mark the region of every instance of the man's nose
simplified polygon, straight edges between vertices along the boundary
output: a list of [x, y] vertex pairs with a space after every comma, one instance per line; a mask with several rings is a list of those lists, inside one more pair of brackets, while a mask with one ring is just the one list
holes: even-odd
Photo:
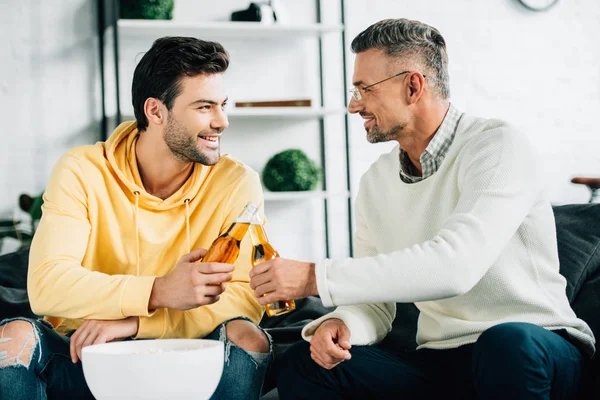
[[350, 101], [348, 105], [348, 111], [352, 114], [359, 112], [364, 109], [364, 108], [361, 101], [356, 100], [354, 96], [350, 96]]
[[217, 110], [214, 118], [212, 119], [211, 124], [211, 128], [216, 129], [224, 130], [225, 129], [229, 126], [227, 114], [225, 112], [222, 108], [217, 108]]

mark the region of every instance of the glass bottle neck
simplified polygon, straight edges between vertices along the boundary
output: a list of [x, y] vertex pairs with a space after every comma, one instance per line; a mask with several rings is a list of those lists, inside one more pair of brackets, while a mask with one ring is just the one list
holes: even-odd
[[249, 223], [234, 222], [230, 227], [227, 232], [227, 236], [228, 235], [239, 241], [241, 241], [245, 235], [249, 227]]
[[245, 207], [241, 214], [236, 218], [235, 223], [243, 223], [250, 224], [255, 216], [258, 210], [258, 207], [252, 203], [248, 203]]
[[263, 225], [256, 224], [252, 224], [251, 226], [250, 224], [250, 231], [252, 242], [254, 246], [261, 244], [268, 243], [268, 238], [266, 234], [266, 232], [263, 226]]

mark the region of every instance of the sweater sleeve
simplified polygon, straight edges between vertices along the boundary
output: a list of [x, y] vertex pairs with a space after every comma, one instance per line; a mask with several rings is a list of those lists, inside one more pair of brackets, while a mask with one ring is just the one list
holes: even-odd
[[[302, 331], [302, 337], [309, 342], [317, 329], [326, 319], [341, 319], [349, 329], [351, 334], [351, 345], [371, 345], [380, 342], [389, 332], [395, 317], [396, 309], [394, 302], [340, 306], [335, 310], [306, 325]], [[359, 194], [356, 202], [355, 213], [357, 227], [355, 233], [355, 246], [356, 254], [360, 257], [374, 256], [377, 252], [375, 245], [371, 241], [363, 210], [366, 205]], [[327, 287], [322, 285], [327, 285], [325, 263], [317, 263], [316, 272], [317, 276], [326, 275], [318, 279], [318, 290], [321, 295], [321, 299], [324, 305], [331, 306], [332, 302]], [[365, 263], [361, 268], [370, 268]]]
[[[213, 329], [229, 319], [240, 316], [247, 317], [257, 325], [263, 315], [263, 309], [255, 297], [249, 285], [249, 272], [251, 268], [251, 259], [252, 245], [249, 233], [242, 241], [240, 253], [235, 265], [233, 281], [226, 284], [226, 291], [220, 295], [219, 301], [213, 304], [184, 311], [172, 309], [159, 309], [152, 317], [140, 317], [138, 332], [136, 338], [201, 338], [211, 333]], [[264, 214], [263, 207], [263, 194], [258, 175], [253, 171], [246, 174], [231, 193], [227, 201], [226, 211], [222, 231], [227, 230], [249, 201], [259, 206], [259, 212]]]
[[91, 227], [88, 216], [87, 201], [88, 192], [86, 186], [85, 179], [76, 155], [68, 153], [62, 157], [54, 168], [44, 194], [43, 215], [31, 245], [28, 274], [28, 294], [33, 312], [39, 315], [75, 319], [120, 319], [131, 316], [149, 316], [148, 303], [155, 277], [140, 277], [128, 275], [110, 275], [83, 268], [82, 263], [88, 244]]
[[[465, 145], [457, 159], [459, 199], [457, 205], [439, 232], [430, 240], [386, 254], [339, 260], [328, 260], [321, 265], [317, 277], [320, 295], [334, 305], [345, 305], [384, 302], [414, 302], [429, 301], [453, 297], [466, 293], [478, 283], [501, 253], [533, 207], [540, 192], [540, 179], [537, 173], [533, 152], [521, 135], [506, 126], [485, 130]], [[445, 201], [441, 192], [439, 201]]]

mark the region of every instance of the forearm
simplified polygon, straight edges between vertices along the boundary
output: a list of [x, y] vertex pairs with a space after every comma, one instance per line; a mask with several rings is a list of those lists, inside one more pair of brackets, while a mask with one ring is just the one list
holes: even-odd
[[155, 277], [138, 277], [126, 275], [109, 275], [87, 270], [75, 261], [59, 260], [36, 265], [34, 256], [28, 274], [28, 292], [32, 309], [37, 315], [52, 316], [71, 319], [81, 318], [88, 319], [119, 319], [131, 316], [149, 316], [147, 305], [153, 283]]
[[391, 329], [396, 310], [395, 303], [380, 303], [376, 304], [365, 304], [353, 306], [342, 306], [305, 326], [302, 332], [302, 337], [309, 342], [320, 325], [325, 321], [329, 319], [341, 319], [351, 332], [351, 344], [356, 345], [372, 345], [378, 343], [388, 334]]

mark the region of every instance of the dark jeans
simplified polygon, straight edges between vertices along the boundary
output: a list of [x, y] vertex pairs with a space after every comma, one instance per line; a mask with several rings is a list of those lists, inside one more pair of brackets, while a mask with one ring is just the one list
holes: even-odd
[[[84, 378], [81, 361], [73, 365], [70, 356], [70, 338], [56, 332], [46, 320], [21, 319], [33, 324], [37, 342], [29, 366], [18, 364], [2, 367], [2, 353], [0, 353], [0, 400], [21, 400], [70, 399], [85, 400], [94, 398], [90, 392]], [[225, 358], [222, 378], [211, 399], [256, 399], [260, 396], [264, 379], [271, 361], [272, 352], [263, 354], [248, 352], [236, 346], [227, 339], [225, 327], [229, 320], [217, 327], [206, 339], [223, 340], [225, 347]], [[0, 322], [0, 329], [9, 320]]]
[[298, 343], [286, 352], [278, 369], [277, 385], [281, 399], [369, 399], [482, 399], [491, 400], [562, 399], [575, 400], [578, 392], [583, 361], [579, 350], [569, 342], [567, 333], [563, 330], [552, 332], [532, 324], [522, 323], [507, 323], [492, 327], [483, 333], [476, 343], [449, 350], [437, 350], [423, 349], [410, 353], [396, 354], [376, 347], [366, 346], [354, 346], [351, 350], [352, 358], [329, 370], [322, 368], [311, 359], [309, 346], [307, 342]]

